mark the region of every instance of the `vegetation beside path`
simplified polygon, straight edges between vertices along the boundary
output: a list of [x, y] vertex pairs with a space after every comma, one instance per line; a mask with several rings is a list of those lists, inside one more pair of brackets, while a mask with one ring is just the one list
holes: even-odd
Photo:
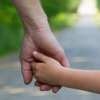
[[[23, 35], [23, 28], [19, 17], [17, 13], [10, 0], [0, 0], [0, 56], [8, 53], [11, 52], [18, 50], [20, 49], [18, 48], [20, 48]], [[52, 30], [53, 31], [57, 31], [55, 30], [61, 29], [63, 28], [72, 26], [75, 22], [77, 18], [77, 16], [76, 12], [79, 4], [81, 0], [41, 0], [41, 5], [42, 3], [43, 8], [46, 13], [48, 17], [48, 20], [50, 24], [50, 26]]]
[[97, 9], [98, 7], [98, 12], [95, 16], [96, 21], [100, 27], [100, 0], [94, 0], [96, 1]]

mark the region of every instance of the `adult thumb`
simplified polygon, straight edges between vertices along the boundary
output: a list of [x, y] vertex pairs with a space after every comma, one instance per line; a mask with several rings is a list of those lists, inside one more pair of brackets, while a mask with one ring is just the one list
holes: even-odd
[[33, 55], [37, 60], [44, 62], [46, 62], [46, 60], [48, 57], [36, 51], [35, 52], [34, 50]]

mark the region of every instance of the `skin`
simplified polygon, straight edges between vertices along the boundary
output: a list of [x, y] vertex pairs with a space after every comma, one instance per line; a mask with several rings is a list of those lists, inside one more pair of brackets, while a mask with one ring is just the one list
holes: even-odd
[[46, 56], [40, 53], [35, 51], [36, 52], [33, 52], [34, 57], [39, 61], [42, 61], [40, 62], [32, 62], [31, 65], [34, 75], [35, 78], [41, 82], [44, 83], [52, 85], [58, 85], [71, 88], [83, 90], [91, 92], [100, 94], [100, 80], [99, 75], [100, 77], [100, 71], [93, 71], [77, 70], [71, 69], [62, 67], [62, 66], [59, 62], [52, 58]]
[[[38, 51], [57, 60], [61, 65], [65, 67], [69, 67], [69, 64], [65, 55], [64, 51], [58, 42], [55, 37], [52, 33], [49, 26], [47, 19], [47, 17], [44, 12], [40, 4], [39, 0], [11, 0], [11, 1], [16, 9], [19, 15], [22, 22], [22, 23], [24, 30], [24, 35], [22, 44], [20, 52], [20, 56], [21, 68], [23, 77], [25, 84], [30, 84], [33, 78], [33, 73], [30, 64], [32, 63], [30, 62], [34, 62], [37, 60], [33, 57], [32, 52], [34, 51]], [[55, 93], [62, 87], [60, 86], [51, 86], [47, 84], [44, 84], [38, 81], [36, 81], [35, 85], [40, 87], [40, 89], [41, 91], [53, 89], [51, 90]]]

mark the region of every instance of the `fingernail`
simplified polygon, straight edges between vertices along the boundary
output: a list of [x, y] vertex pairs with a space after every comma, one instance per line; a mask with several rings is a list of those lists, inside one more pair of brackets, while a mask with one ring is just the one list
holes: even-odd
[[37, 51], [35, 51], [34, 50], [33, 55], [37, 55]]

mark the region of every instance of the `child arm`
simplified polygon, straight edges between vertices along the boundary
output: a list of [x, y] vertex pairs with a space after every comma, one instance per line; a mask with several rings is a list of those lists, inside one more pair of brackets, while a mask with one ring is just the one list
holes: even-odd
[[34, 75], [34, 77], [38, 80], [43, 83], [46, 83], [52, 85], [58, 85], [71, 88], [83, 90], [91, 92], [98, 93], [100, 94], [100, 80], [99, 75], [100, 77], [100, 71], [93, 71], [77, 70], [71, 69], [62, 67], [59, 62], [58, 62], [55, 60], [40, 53], [37, 52], [33, 53], [34, 57], [38, 60], [42, 62], [35, 62], [31, 63], [31, 65]]
[[77, 89], [83, 90], [95, 93], [99, 93], [100, 95], [100, 71], [90, 71], [80, 70], [68, 69], [64, 69], [63, 79], [64, 79], [61, 83], [61, 85], [67, 87]]

